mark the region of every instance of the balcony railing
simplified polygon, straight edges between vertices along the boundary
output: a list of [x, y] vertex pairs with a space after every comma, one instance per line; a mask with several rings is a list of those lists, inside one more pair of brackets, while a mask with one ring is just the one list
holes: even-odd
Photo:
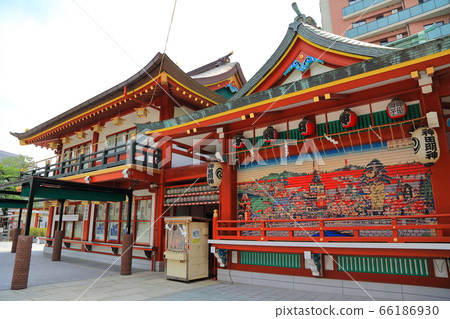
[[347, 16], [353, 13], [366, 9], [379, 3], [386, 2], [393, 2], [390, 0], [362, 0], [354, 3], [346, 7], [342, 8], [343, 17], [345, 18]]
[[213, 239], [225, 240], [262, 241], [344, 242], [450, 242], [450, 236], [442, 236], [443, 230], [450, 230], [450, 214], [440, 215], [380, 216], [337, 218], [311, 219], [269, 220], [219, 220], [215, 217], [213, 221]]
[[34, 176], [53, 178], [57, 178], [82, 174], [127, 164], [132, 164], [139, 165], [144, 167], [158, 169], [161, 161], [161, 150], [144, 144], [138, 143], [136, 140], [132, 139], [125, 144], [103, 149], [99, 151], [87, 154], [81, 154], [77, 157], [51, 163], [50, 159], [40, 167], [36, 167], [28, 171], [21, 173], [20, 177], [21, 179]]
[[441, 26], [439, 26], [430, 31], [426, 33], [427, 40], [431, 40], [448, 35], [450, 34], [450, 23], [448, 23]]
[[435, 25], [416, 34], [411, 36], [394, 41], [384, 45], [390, 47], [403, 48], [407, 48], [424, 43], [431, 40], [445, 36], [450, 34], [450, 23], [435, 27]]
[[450, 0], [432, 0], [422, 4], [412, 7], [391, 15], [385, 17], [351, 29], [345, 32], [347, 37], [354, 38], [366, 33], [368, 33], [380, 29], [396, 25], [402, 22], [406, 22], [407, 20], [434, 10], [450, 5]]

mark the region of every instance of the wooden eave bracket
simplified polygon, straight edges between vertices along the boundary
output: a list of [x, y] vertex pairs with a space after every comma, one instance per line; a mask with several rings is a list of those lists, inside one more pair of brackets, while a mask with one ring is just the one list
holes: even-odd
[[432, 92], [433, 90], [432, 86], [433, 82], [432, 78], [434, 74], [434, 67], [429, 67], [422, 71], [412, 71], [411, 74], [411, 78], [418, 80], [418, 83], [421, 89], [423, 94], [427, 94]]
[[344, 99], [349, 97], [349, 95], [347, 94], [328, 93], [327, 93], [326, 93], [322, 96], [316, 96], [313, 98], [314, 102], [317, 102], [327, 100], [339, 100]]

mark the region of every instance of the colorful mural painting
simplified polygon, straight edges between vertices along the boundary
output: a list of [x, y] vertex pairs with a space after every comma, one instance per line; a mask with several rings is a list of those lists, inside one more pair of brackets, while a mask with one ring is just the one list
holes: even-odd
[[364, 166], [350, 165], [328, 172], [322, 172], [316, 169], [309, 173], [297, 173], [287, 170], [281, 173], [272, 173], [257, 180], [238, 183], [238, 220], [252, 220], [300, 219], [350, 217], [435, 214], [429, 169], [422, 164], [414, 163], [386, 166], [379, 160], [374, 158]]

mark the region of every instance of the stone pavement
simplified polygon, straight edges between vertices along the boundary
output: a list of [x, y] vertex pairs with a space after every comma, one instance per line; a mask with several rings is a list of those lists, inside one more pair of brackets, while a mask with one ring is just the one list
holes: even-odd
[[140, 271], [133, 271], [133, 275], [125, 276], [120, 276], [120, 267], [115, 265], [108, 269], [108, 265], [64, 257], [58, 262], [51, 262], [51, 256], [43, 253], [43, 244], [33, 244], [28, 288], [21, 290], [10, 290], [11, 280], [15, 254], [10, 253], [11, 242], [0, 242], [0, 301], [29, 301], [36, 300], [45, 301], [74, 300], [91, 301], [115, 300], [128, 301], [153, 300], [158, 301], [310, 301], [355, 301], [372, 300], [366, 296], [346, 296], [333, 294], [309, 292], [234, 283], [222, 283], [211, 279], [195, 281], [188, 283], [166, 280], [162, 272]]

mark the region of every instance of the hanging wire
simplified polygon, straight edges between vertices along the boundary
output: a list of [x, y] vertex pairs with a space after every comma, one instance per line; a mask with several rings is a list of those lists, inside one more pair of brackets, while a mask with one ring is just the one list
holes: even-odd
[[[175, 11], [177, 3], [177, 0], [175, 0], [173, 8], [170, 22], [169, 27], [167, 34], [164, 48], [158, 73], [159, 74], [161, 73], [164, 62], [165, 57], [166, 55], [166, 51], [170, 35], [171, 29], [173, 22]], [[154, 98], [156, 91], [156, 86], [154, 91], [153, 89], [153, 91], [152, 96], [148, 104], [150, 106]]]
[[342, 135], [340, 133], [339, 135], [339, 140], [342, 146], [342, 149], [344, 153], [346, 153], [344, 143], [342, 141], [342, 137], [341, 139]]
[[353, 134], [349, 133], [348, 134], [350, 143], [352, 150], [352, 152], [354, 152], [354, 148], [352, 139], [351, 135]]
[[362, 148], [363, 146], [362, 145], [362, 141], [360, 133], [360, 130], [358, 130], [358, 135], [360, 142], [360, 150], [364, 149]]

